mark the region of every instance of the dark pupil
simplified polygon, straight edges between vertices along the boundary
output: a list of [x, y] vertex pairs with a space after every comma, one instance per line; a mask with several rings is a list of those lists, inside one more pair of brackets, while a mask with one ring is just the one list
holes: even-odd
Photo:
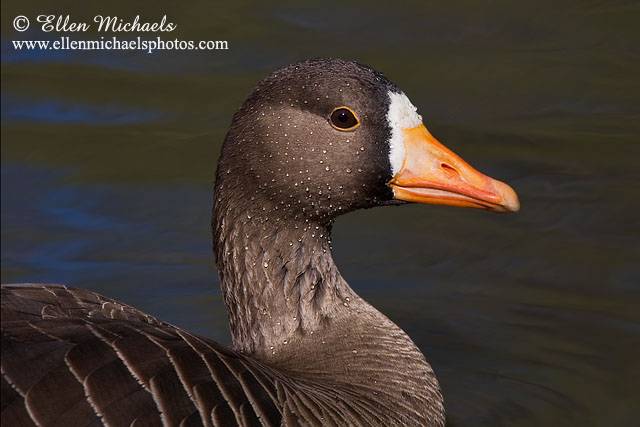
[[340, 112], [338, 116], [338, 120], [343, 123], [347, 122], [348, 118], [348, 114], [346, 112], [342, 111], [343, 112]]

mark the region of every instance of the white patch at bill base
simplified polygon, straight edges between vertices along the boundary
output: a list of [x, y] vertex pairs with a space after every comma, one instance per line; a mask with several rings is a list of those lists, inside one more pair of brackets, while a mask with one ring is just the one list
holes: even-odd
[[410, 129], [418, 126], [422, 124], [422, 117], [417, 113], [417, 109], [403, 92], [396, 93], [389, 91], [390, 102], [387, 117], [391, 131], [391, 138], [389, 142], [390, 149], [389, 156], [393, 176], [399, 172], [403, 165], [405, 154], [403, 135], [403, 129]]

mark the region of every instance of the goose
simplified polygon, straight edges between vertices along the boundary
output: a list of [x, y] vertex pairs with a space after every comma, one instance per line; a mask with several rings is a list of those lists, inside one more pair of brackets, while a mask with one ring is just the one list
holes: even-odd
[[512, 188], [477, 171], [430, 135], [410, 99], [384, 75], [364, 65], [338, 59], [316, 59], [295, 63], [272, 73], [253, 89], [233, 117], [218, 160], [212, 214], [213, 245], [232, 336], [231, 348], [174, 326], [130, 306], [86, 290], [55, 284], [23, 284], [2, 286], [2, 426], [237, 426], [444, 426], [445, 418], [442, 394], [432, 368], [407, 333], [356, 294], [341, 275], [331, 255], [331, 228], [335, 217], [358, 209], [415, 202], [478, 208], [501, 212], [518, 211], [520, 201]]

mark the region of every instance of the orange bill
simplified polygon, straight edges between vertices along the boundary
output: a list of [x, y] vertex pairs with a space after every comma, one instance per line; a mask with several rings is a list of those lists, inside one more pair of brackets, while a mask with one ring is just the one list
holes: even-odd
[[499, 212], [514, 212], [519, 210], [519, 200], [514, 190], [505, 183], [493, 179], [479, 172], [434, 138], [423, 124], [410, 129], [403, 129], [405, 156], [401, 170], [387, 184], [393, 189], [395, 199], [414, 202], [480, 208], [488, 209]]

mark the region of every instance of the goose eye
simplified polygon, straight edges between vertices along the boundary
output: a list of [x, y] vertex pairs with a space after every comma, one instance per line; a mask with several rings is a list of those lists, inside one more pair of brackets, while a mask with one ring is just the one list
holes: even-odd
[[338, 107], [331, 113], [330, 120], [333, 127], [339, 130], [347, 131], [357, 128], [360, 124], [355, 114], [352, 110], [347, 107]]

